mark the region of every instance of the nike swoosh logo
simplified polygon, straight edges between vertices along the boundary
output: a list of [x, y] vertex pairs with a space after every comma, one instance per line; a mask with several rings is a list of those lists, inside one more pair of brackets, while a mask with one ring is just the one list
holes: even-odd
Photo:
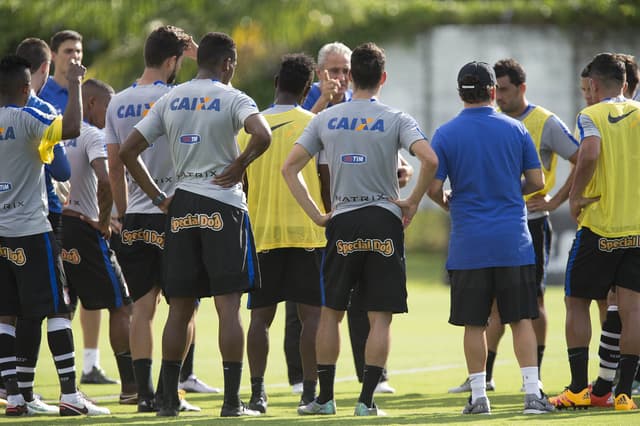
[[287, 122], [281, 123], [271, 127], [271, 131], [275, 131], [275, 130], [288, 124], [294, 121], [289, 121]]
[[627, 113], [619, 116], [614, 117], [609, 113], [608, 117], [608, 121], [612, 124], [618, 123], [620, 121], [637, 111], [637, 109], [633, 109]]

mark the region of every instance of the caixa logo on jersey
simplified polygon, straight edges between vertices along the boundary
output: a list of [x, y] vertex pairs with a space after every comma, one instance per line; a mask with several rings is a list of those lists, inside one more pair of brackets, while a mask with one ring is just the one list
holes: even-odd
[[367, 162], [367, 159], [365, 155], [359, 154], [345, 154], [341, 156], [341, 161], [342, 163], [353, 164], [363, 164]]
[[194, 134], [184, 134], [186, 135], [181, 135], [179, 139], [181, 144], [196, 144], [200, 143], [201, 139], [200, 135]]
[[12, 184], [9, 182], [0, 182], [0, 193], [3, 192], [7, 192], [12, 190]]

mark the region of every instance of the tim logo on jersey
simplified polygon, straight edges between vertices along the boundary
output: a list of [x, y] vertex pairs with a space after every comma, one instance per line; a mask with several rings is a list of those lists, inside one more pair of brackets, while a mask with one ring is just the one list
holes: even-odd
[[12, 190], [12, 183], [8, 182], [0, 182], [0, 193], [3, 192], [7, 192]]
[[367, 159], [365, 155], [359, 154], [345, 154], [341, 156], [341, 161], [342, 163], [351, 164], [363, 164], [367, 162]]
[[220, 111], [221, 102], [219, 98], [201, 97], [180, 97], [170, 100], [170, 109], [173, 111], [185, 110], [194, 111]]
[[364, 118], [334, 117], [329, 120], [327, 125], [330, 130], [337, 130], [366, 131], [375, 131], [384, 132], [385, 128], [384, 119], [379, 119], [375, 120], [372, 118]]

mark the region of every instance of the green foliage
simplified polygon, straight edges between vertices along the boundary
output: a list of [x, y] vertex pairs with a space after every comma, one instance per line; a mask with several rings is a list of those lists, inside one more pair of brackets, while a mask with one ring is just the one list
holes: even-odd
[[[32, 36], [48, 40], [55, 31], [72, 28], [84, 34], [85, 64], [89, 65], [89, 76], [105, 80], [118, 90], [127, 86], [138, 77], [143, 66], [142, 47], [146, 35], [159, 24], [172, 24], [184, 28], [198, 39], [208, 31], [226, 31], [236, 40], [239, 50], [239, 68], [233, 85], [246, 91], [265, 107], [272, 99], [272, 81], [280, 55], [288, 52], [305, 51], [314, 55], [322, 44], [334, 40], [341, 40], [352, 46], [371, 40], [382, 42], [391, 38], [412, 37], [437, 25], [458, 24], [466, 25], [508, 23], [531, 25], [556, 25], [580, 31], [583, 27], [594, 30], [638, 26], [640, 15], [636, 1], [622, 0], [349, 0], [173, 0], [160, 2], [148, 0], [0, 0], [0, 27], [4, 30], [0, 42], [0, 52], [11, 53], [22, 39]], [[191, 79], [197, 67], [187, 61], [178, 81]]]
[[446, 253], [449, 239], [449, 231], [450, 227], [448, 214], [439, 208], [435, 209], [425, 209], [419, 210], [412, 220], [411, 224], [405, 231], [405, 246], [407, 251], [411, 251], [433, 253]]

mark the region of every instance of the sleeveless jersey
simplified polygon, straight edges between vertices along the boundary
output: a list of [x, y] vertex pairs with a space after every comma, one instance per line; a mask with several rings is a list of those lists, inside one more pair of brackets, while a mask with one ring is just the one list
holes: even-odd
[[585, 207], [579, 218], [579, 227], [588, 227], [594, 232], [605, 237], [620, 237], [640, 234], [640, 210], [637, 205], [640, 198], [640, 169], [638, 161], [640, 155], [640, 103], [622, 98], [616, 98], [592, 105], [582, 110], [578, 117], [578, 125], [582, 139], [591, 135], [585, 132], [583, 121], [585, 117], [592, 122], [599, 134], [601, 147], [594, 175], [582, 194], [586, 197], [601, 196], [600, 200]]
[[[249, 214], [258, 251], [280, 248], [301, 248], [324, 247], [326, 243], [324, 229], [316, 225], [306, 214], [295, 200], [281, 174], [282, 166], [292, 147], [314, 115], [298, 106], [284, 106], [278, 105], [262, 112], [272, 131], [272, 141], [269, 149], [247, 168]], [[321, 196], [320, 185], [316, 163], [312, 160], [308, 162], [301, 172], [311, 196], [321, 210], [324, 211]], [[238, 142], [241, 150], [245, 150], [251, 136], [241, 130], [238, 137]]]

